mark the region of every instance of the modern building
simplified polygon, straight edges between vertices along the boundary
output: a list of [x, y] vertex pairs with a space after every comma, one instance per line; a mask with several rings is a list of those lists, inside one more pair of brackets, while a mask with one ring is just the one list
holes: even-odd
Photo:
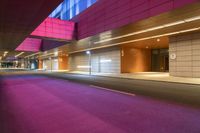
[[[24, 56], [27, 60], [34, 59], [38, 61], [33, 61], [31, 62], [38, 62], [38, 67], [35, 68], [46, 70], [66, 70], [79, 73], [92, 73], [97, 74], [112, 73], [116, 74], [125, 73], [148, 72], [169, 72], [170, 76], [200, 78], [200, 4], [199, 0], [162, 0], [158, 1], [152, 0], [75, 0], [65, 0], [50, 14], [48, 19], [39, 26], [29, 37], [38, 38], [38, 33], [42, 33], [45, 28], [44, 36], [42, 36], [42, 41], [37, 52]], [[55, 35], [59, 34], [61, 36], [51, 36], [50, 31]], [[65, 37], [70, 34], [71, 36]], [[68, 25], [65, 27], [61, 26]]]
[[200, 0], [0, 0], [0, 133], [200, 133]]

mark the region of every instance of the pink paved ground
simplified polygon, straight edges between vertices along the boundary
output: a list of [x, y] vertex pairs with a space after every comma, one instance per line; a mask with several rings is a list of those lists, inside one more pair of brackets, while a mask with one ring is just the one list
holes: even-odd
[[0, 89], [0, 133], [200, 133], [200, 109], [196, 109], [171, 103], [168, 103], [139, 96], [130, 96], [95, 88], [88, 85], [84, 85], [64, 80], [55, 79], [39, 76], [23, 75], [25, 76], [7, 76], [2, 80], [1, 78]]

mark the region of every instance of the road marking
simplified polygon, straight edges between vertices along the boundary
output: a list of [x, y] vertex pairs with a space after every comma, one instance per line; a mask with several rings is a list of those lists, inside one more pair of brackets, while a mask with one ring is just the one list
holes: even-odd
[[116, 90], [114, 90], [102, 87], [94, 85], [89, 85], [90, 87], [94, 87], [100, 89], [109, 91], [122, 94], [124, 95], [135, 96], [137, 96], [135, 94], [131, 93], [124, 92]]

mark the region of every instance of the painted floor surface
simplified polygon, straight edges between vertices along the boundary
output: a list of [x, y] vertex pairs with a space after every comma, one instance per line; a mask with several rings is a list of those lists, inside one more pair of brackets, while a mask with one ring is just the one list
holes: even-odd
[[200, 109], [191, 108], [187, 106], [183, 106], [179, 105], [151, 99], [140, 96], [131, 96], [118, 93], [101, 89], [87, 85], [80, 84], [64, 80], [50, 78], [39, 76], [22, 75], [20, 76], [6, 76], [1, 79], [0, 86], [0, 133], [200, 133]]

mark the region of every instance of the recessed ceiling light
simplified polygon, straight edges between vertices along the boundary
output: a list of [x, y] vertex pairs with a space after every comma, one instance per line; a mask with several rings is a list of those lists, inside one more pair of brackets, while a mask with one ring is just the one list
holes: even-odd
[[146, 50], [147, 49], [150, 47], [146, 46]]
[[160, 42], [160, 39], [158, 37], [157, 42]]
[[86, 55], [87, 53], [88, 55], [92, 53], [90, 51], [86, 51]]
[[57, 56], [58, 56], [58, 52], [54, 52], [54, 55]]

